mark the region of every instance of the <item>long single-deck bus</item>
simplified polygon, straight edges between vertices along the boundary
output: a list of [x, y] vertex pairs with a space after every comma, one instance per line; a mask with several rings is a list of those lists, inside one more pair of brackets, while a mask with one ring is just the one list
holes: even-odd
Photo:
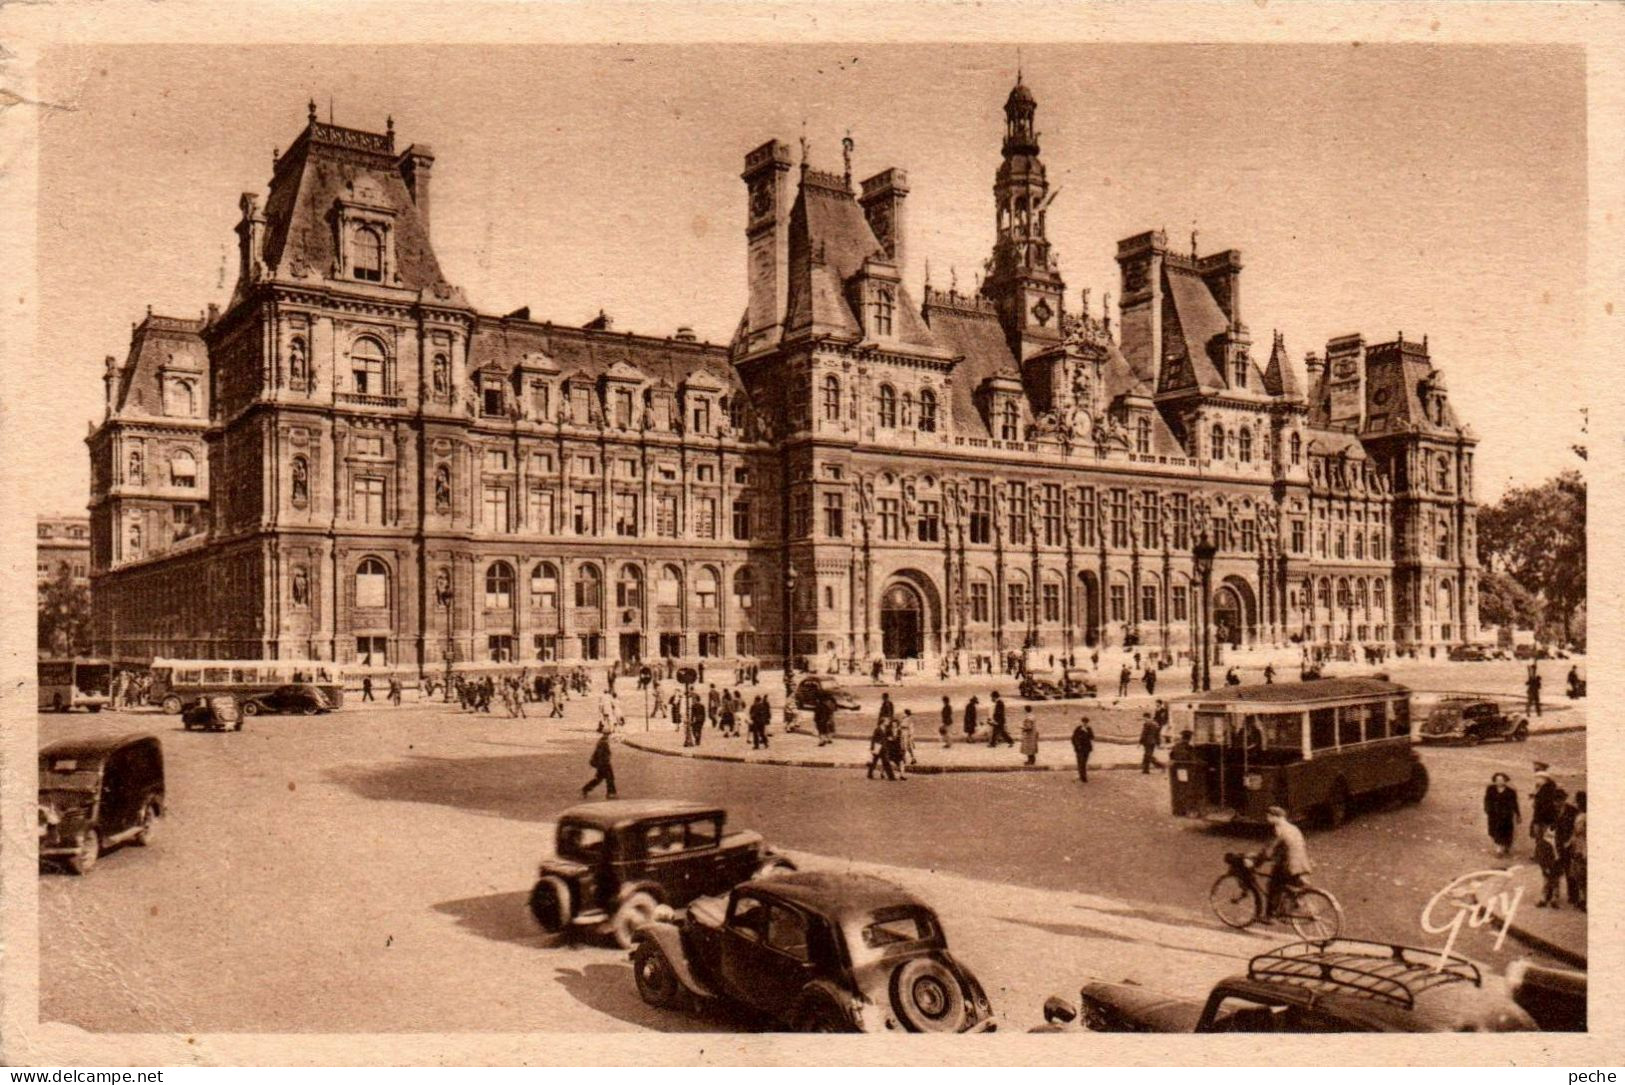
[[38, 708], [66, 712], [78, 706], [96, 713], [110, 702], [111, 665], [107, 660], [79, 658], [38, 659]]
[[1210, 820], [1263, 823], [1271, 805], [1283, 807], [1294, 821], [1315, 814], [1333, 826], [1343, 823], [1352, 800], [1385, 792], [1413, 802], [1422, 800], [1428, 785], [1427, 771], [1413, 748], [1409, 688], [1378, 678], [1332, 678], [1305, 682], [1231, 687], [1171, 700], [1170, 719], [1175, 732], [1193, 731], [1192, 752], [1169, 764], [1173, 814]]
[[167, 713], [177, 713], [206, 694], [231, 692], [244, 695], [273, 691], [288, 684], [308, 684], [317, 686], [336, 708], [342, 704], [344, 684], [340, 668], [332, 662], [307, 660], [204, 660], [155, 658], [150, 665], [153, 683], [148, 695], [150, 701], [160, 705]]

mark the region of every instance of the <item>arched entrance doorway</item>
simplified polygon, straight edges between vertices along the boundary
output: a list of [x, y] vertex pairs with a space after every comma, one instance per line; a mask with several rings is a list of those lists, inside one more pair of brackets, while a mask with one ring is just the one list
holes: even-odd
[[1213, 597], [1213, 641], [1215, 645], [1227, 645], [1236, 649], [1255, 641], [1257, 615], [1255, 599], [1250, 585], [1238, 577], [1227, 577], [1215, 590]]
[[892, 659], [908, 659], [919, 658], [923, 655], [925, 638], [924, 604], [918, 591], [908, 583], [894, 582], [882, 596], [880, 612], [883, 656]]

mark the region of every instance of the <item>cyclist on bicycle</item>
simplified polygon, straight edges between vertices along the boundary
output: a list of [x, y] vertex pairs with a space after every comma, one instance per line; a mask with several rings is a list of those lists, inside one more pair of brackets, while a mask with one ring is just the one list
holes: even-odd
[[1303, 887], [1304, 876], [1313, 870], [1303, 832], [1288, 819], [1287, 812], [1279, 806], [1270, 806], [1266, 813], [1274, 832], [1270, 841], [1254, 858], [1255, 863], [1273, 860], [1268, 882], [1263, 922], [1270, 922], [1278, 909], [1281, 897], [1288, 887]]

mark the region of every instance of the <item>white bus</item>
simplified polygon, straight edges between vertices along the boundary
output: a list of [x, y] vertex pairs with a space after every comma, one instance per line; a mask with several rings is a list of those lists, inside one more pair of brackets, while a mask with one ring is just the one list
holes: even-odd
[[106, 660], [79, 658], [39, 659], [37, 668], [39, 709], [64, 712], [80, 706], [95, 713], [110, 702], [111, 664]]
[[154, 681], [148, 695], [149, 701], [160, 705], [165, 712], [175, 714], [207, 693], [225, 693], [248, 694], [273, 691], [279, 687], [292, 684], [305, 684], [317, 686], [336, 708], [343, 703], [343, 674], [337, 665], [328, 661], [306, 660], [206, 660], [155, 658], [149, 667]]

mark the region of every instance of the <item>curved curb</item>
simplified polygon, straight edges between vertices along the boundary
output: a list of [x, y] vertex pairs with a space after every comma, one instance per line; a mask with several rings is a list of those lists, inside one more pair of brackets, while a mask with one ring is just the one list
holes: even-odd
[[1515, 940], [1534, 950], [1544, 953], [1570, 966], [1583, 970], [1587, 969], [1587, 956], [1534, 933], [1514, 923], [1507, 928], [1507, 933]]
[[[627, 748], [663, 756], [718, 762], [785, 767], [856, 770], [866, 766], [860, 762], [842, 762], [801, 758], [766, 757], [761, 759], [697, 752], [687, 749], [667, 749], [623, 738], [621, 745]], [[1076, 772], [1076, 765], [1002, 765], [980, 766], [938, 765], [926, 764], [909, 766], [908, 775], [932, 775], [978, 773], [1011, 773]], [[1091, 765], [1091, 771], [1138, 770], [1138, 764]]]

